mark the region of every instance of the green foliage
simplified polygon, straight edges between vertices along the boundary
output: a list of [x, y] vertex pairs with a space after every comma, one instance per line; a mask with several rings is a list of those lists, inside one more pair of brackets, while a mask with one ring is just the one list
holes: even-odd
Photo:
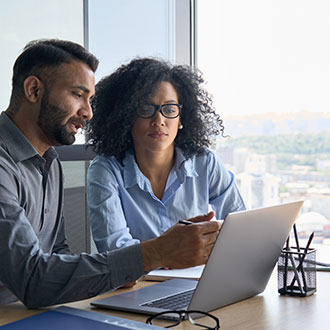
[[237, 138], [224, 139], [221, 143], [222, 146], [231, 146], [235, 148], [247, 148], [252, 151], [259, 154], [273, 154], [304, 155], [330, 154], [330, 132], [327, 131], [316, 134], [306, 134], [284, 135], [272, 135], [248, 136]]
[[235, 148], [247, 148], [252, 152], [265, 155], [270, 154], [276, 155], [278, 169], [286, 169], [293, 165], [298, 165], [311, 166], [312, 169], [315, 169], [317, 159], [330, 159], [330, 132], [327, 131], [316, 134], [306, 134], [282, 135], [270, 135], [248, 136], [237, 138], [230, 138], [221, 141], [221, 146], [227, 146]]

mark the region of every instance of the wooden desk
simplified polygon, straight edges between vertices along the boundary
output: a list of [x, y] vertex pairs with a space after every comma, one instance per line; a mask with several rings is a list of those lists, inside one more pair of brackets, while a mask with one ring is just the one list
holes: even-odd
[[[316, 330], [328, 328], [329, 317], [330, 295], [330, 272], [317, 272], [317, 292], [312, 296], [304, 298], [286, 297], [280, 296], [277, 292], [277, 272], [276, 268], [266, 289], [261, 295], [221, 308], [211, 313], [220, 318], [221, 324], [221, 329], [230, 330], [292, 330], [301, 329]], [[141, 322], [145, 322], [147, 316], [130, 313], [119, 312], [95, 308], [90, 306], [91, 301], [103, 297], [138, 288], [147, 285], [152, 285], [153, 282], [140, 281], [134, 289], [122, 289], [94, 298], [78, 302], [66, 304], [66, 306], [95, 311], [129, 319], [133, 319]], [[22, 303], [17, 302], [4, 306], [0, 307], [0, 326], [38, 313], [46, 309], [38, 310], [27, 310]], [[174, 329], [194, 329], [187, 320], [186, 321]]]

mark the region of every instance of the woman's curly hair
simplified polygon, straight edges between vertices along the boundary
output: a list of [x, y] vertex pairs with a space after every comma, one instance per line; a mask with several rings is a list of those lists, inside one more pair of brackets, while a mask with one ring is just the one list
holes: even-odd
[[202, 87], [204, 80], [200, 72], [186, 65], [172, 65], [162, 60], [150, 58], [139, 58], [132, 60], [129, 64], [120, 66], [114, 73], [103, 78], [96, 86], [96, 90], [92, 105], [94, 116], [87, 126], [87, 135], [88, 143], [93, 144], [95, 152], [108, 156], [115, 156], [118, 161], [122, 162], [126, 152], [134, 147], [131, 132], [132, 127], [136, 117], [136, 110], [139, 106], [149, 103], [160, 83], [164, 81], [171, 83], [174, 87], [178, 95], [179, 103], [183, 106], [180, 116], [180, 120], [183, 125], [183, 129], [179, 130], [175, 140], [175, 145], [181, 149], [186, 157], [203, 153], [206, 147], [212, 145], [217, 135], [223, 134], [224, 128], [220, 116], [215, 113], [209, 93]]

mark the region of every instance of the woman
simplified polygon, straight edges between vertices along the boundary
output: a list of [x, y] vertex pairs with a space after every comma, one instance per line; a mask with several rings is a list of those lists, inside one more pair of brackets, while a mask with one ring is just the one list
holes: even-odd
[[207, 213], [210, 204], [217, 219], [223, 219], [228, 213], [245, 209], [244, 203], [234, 181], [233, 174], [226, 170], [218, 158], [208, 148], [216, 136], [223, 132], [222, 120], [214, 111], [209, 94], [202, 88], [203, 80], [200, 74], [187, 66], [173, 66], [159, 59], [135, 59], [128, 64], [122, 66], [112, 74], [102, 79], [96, 86], [96, 92], [93, 104], [94, 116], [87, 129], [89, 141], [95, 148], [98, 154], [89, 167], [87, 180], [89, 213], [94, 239], [99, 252], [118, 248], [156, 237], [180, 220]]

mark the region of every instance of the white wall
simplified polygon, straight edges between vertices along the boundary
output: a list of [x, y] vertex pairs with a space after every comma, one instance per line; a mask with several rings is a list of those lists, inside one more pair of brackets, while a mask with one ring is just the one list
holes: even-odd
[[0, 43], [1, 47], [0, 56], [0, 70], [1, 74], [0, 83], [0, 112], [6, 109], [9, 103], [11, 88], [12, 68], [15, 60], [27, 42], [41, 38], [59, 38], [74, 41], [83, 44], [83, 1], [79, 0], [14, 0], [8, 1], [0, 1]]

